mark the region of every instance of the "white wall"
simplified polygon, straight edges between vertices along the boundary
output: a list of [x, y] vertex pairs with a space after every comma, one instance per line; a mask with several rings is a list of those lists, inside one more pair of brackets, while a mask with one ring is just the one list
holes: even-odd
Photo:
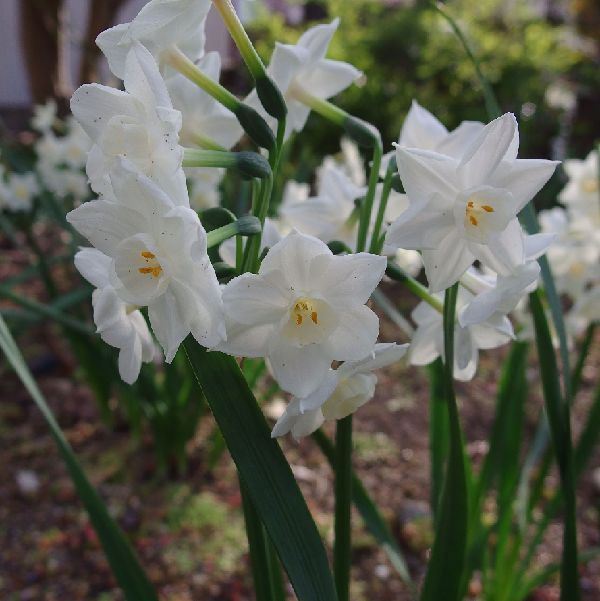
[[[0, 107], [28, 107], [31, 103], [29, 89], [19, 39], [19, 0], [0, 0]], [[80, 56], [81, 40], [84, 34], [89, 5], [86, 0], [66, 0], [69, 25], [68, 61], [73, 79], [77, 72]], [[207, 22], [207, 50], [219, 50], [227, 63], [227, 58], [232, 56], [230, 39], [218, 15], [212, 9]], [[125, 22], [132, 19], [147, 0], [127, 0], [116, 22]]]

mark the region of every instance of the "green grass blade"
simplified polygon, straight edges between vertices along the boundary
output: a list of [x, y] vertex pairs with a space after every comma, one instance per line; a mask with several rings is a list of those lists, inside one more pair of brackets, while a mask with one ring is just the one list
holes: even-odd
[[252, 501], [278, 553], [299, 601], [331, 601], [337, 598], [325, 551], [316, 527], [288, 464], [277, 442], [271, 438], [269, 428], [234, 358], [217, 352], [208, 352], [189, 338], [184, 344], [189, 361], [227, 443], [230, 453], [249, 492]]
[[585, 335], [581, 343], [578, 358], [571, 375], [571, 392], [574, 398], [579, 390], [581, 383], [583, 370], [587, 356], [594, 338], [595, 331], [597, 326], [597, 322], [592, 322], [586, 330]]
[[[365, 526], [385, 552], [392, 565], [405, 582], [411, 583], [411, 578], [402, 552], [396, 542], [385, 520], [382, 516], [373, 500], [372, 500], [358, 476], [353, 471], [352, 480], [352, 490], [353, 502], [363, 519]], [[332, 467], [334, 459], [334, 446], [329, 439], [321, 430], [317, 430], [312, 436]]]
[[105, 505], [96, 491], [87, 479], [84, 472], [32, 376], [3, 319], [0, 316], [0, 346], [48, 424], [74, 484], [96, 531], [114, 575], [125, 596], [128, 601], [157, 601], [156, 593], [148, 580], [133, 551], [120, 529], [110, 516]]
[[576, 505], [574, 472], [570, 424], [570, 405], [561, 398], [559, 371], [554, 353], [550, 331], [545, 316], [539, 290], [530, 295], [530, 307], [533, 315], [540, 366], [542, 385], [546, 410], [556, 453], [565, 505], [562, 564], [561, 571], [561, 601], [577, 601], [580, 596], [577, 567]]
[[458, 601], [465, 567], [468, 518], [468, 486], [462, 434], [454, 390], [453, 368], [455, 311], [458, 283], [446, 290], [444, 306], [444, 379], [450, 430], [449, 451], [446, 474], [439, 509], [439, 514], [432, 551], [420, 599], [424, 601]]

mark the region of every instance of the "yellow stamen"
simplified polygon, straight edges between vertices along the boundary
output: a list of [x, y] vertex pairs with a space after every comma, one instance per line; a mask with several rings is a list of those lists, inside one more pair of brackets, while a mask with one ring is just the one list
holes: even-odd
[[313, 324], [318, 325], [318, 313], [310, 300], [301, 298], [302, 299], [297, 300], [292, 310], [294, 321], [297, 326], [302, 326], [305, 322], [305, 318], [310, 320]]
[[148, 251], [143, 251], [142, 253], [141, 251], [141, 256], [146, 259], [154, 259], [157, 257], [152, 252]]
[[485, 211], [489, 213], [494, 212], [494, 208], [488, 205], [481, 205], [481, 208]]
[[496, 211], [492, 206], [488, 205], [482, 205], [477, 203], [473, 200], [469, 200], [466, 205], [465, 213], [468, 220], [471, 225], [475, 226], [479, 226], [479, 218], [483, 212], [488, 213], [492, 213]]
[[472, 225], [476, 226], [478, 225], [478, 221], [474, 216], [470, 215], [469, 216], [469, 220]]
[[318, 315], [316, 311], [312, 311], [311, 314], [311, 319], [315, 325], [318, 325]]

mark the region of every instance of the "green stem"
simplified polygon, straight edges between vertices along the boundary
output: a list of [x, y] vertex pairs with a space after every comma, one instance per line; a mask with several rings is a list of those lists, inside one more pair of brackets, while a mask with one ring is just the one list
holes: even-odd
[[28, 223], [24, 229], [26, 239], [29, 245], [36, 257], [40, 274], [48, 295], [49, 299], [53, 299], [56, 295], [57, 291], [45, 253], [38, 244], [32, 231], [32, 224]]
[[407, 288], [422, 300], [426, 302], [440, 313], [443, 313], [443, 304], [439, 299], [429, 293], [426, 287], [425, 287], [416, 280], [407, 274], [400, 268], [389, 260], [386, 269], [386, 275], [392, 279], [399, 282], [404, 283]]
[[209, 77], [176, 46], [174, 45], [162, 52], [161, 58], [168, 64], [195, 84], [228, 109], [235, 113], [238, 109], [241, 103], [235, 96], [220, 84]]
[[465, 564], [468, 527], [468, 504], [466, 462], [464, 453], [462, 432], [454, 390], [453, 368], [454, 364], [454, 338], [456, 303], [459, 284], [455, 284], [446, 290], [443, 315], [444, 343], [444, 387], [447, 400], [449, 431], [449, 451], [446, 475], [439, 505], [439, 513], [431, 556], [421, 595], [421, 601], [458, 601]]
[[383, 151], [380, 137], [376, 142], [373, 152], [373, 160], [370, 173], [367, 194], [362, 208], [357, 241], [357, 252], [361, 252], [365, 250], [367, 243], [367, 238], [376, 189], [379, 178], [379, 172]]
[[191, 141], [199, 146], [204, 149], [225, 152], [227, 151], [227, 149], [208, 137], [200, 134], [192, 134], [188, 137], [190, 137]]
[[334, 573], [334, 579], [338, 595], [338, 601], [349, 601], [351, 558], [351, 510], [352, 488], [352, 414], [337, 422], [336, 432], [334, 464], [335, 478], [335, 522], [334, 526], [335, 534], [333, 555]]
[[370, 246], [370, 252], [374, 254], [381, 254], [384, 241], [384, 237], [380, 235], [383, 222], [388, 201], [392, 187], [392, 180], [395, 170], [395, 160], [390, 160], [385, 176], [379, 205], [373, 229]]

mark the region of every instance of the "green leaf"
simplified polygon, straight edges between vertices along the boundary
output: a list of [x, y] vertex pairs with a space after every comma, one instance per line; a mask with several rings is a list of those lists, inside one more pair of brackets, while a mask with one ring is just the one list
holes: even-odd
[[431, 485], [430, 504], [435, 523], [437, 517], [443, 483], [445, 463], [448, 455], [449, 441], [449, 428], [447, 404], [445, 394], [444, 371], [442, 360], [438, 359], [428, 366], [429, 382], [429, 442], [431, 477]]
[[58, 446], [66, 466], [98, 536], [114, 575], [125, 596], [128, 601], [157, 601], [158, 597], [140, 565], [133, 551], [122, 532], [110, 516], [104, 503], [87, 478], [77, 459], [33, 378], [4, 321], [0, 315], [0, 346], [45, 419]]
[[[353, 471], [352, 478], [352, 490], [353, 502], [363, 519], [367, 529], [383, 549], [391, 563], [405, 582], [410, 583], [411, 579], [403, 554], [396, 542], [386, 522], [380, 513], [376, 505], [370, 497], [358, 476]], [[312, 436], [327, 459], [332, 467], [334, 459], [334, 446], [328, 438], [321, 430], [317, 430]]]
[[454, 331], [456, 302], [458, 283], [446, 290], [444, 306], [444, 380], [449, 422], [449, 452], [446, 474], [439, 507], [439, 513], [434, 542], [421, 596], [421, 601], [458, 601], [465, 567], [468, 517], [467, 466], [464, 453], [461, 428], [454, 390], [453, 370], [454, 362]]
[[299, 601], [331, 601], [337, 599], [324, 547], [313, 520], [287, 462], [277, 442], [271, 438], [269, 428], [234, 358], [217, 352], [208, 352], [188, 337], [184, 345], [189, 361], [227, 443], [230, 453], [247, 488], [252, 501], [278, 553]]
[[561, 601], [577, 601], [580, 596], [577, 567], [576, 502], [570, 423], [570, 414], [569, 403], [562, 399], [559, 373], [552, 344], [552, 339], [538, 290], [530, 295], [530, 307], [533, 315], [540, 366], [541, 378], [546, 410], [556, 453], [565, 505], [562, 564], [561, 573]]

